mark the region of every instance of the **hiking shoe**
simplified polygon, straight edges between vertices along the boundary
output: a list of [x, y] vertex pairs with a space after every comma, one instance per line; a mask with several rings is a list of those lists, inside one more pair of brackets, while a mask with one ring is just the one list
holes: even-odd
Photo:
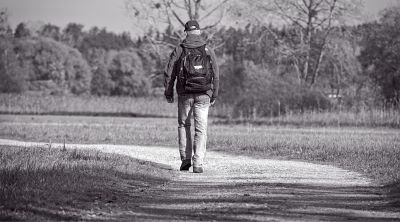
[[191, 160], [183, 160], [181, 165], [180, 167], [180, 171], [188, 171], [191, 166]]
[[203, 167], [193, 167], [193, 173], [203, 173]]

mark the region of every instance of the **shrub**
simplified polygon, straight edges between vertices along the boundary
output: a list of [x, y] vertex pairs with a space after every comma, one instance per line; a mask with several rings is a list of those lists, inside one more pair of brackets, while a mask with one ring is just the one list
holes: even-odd
[[92, 74], [89, 66], [86, 61], [82, 56], [80, 52], [76, 49], [68, 48], [68, 56], [65, 62], [66, 73], [66, 77], [68, 81], [68, 87], [72, 93], [77, 95], [86, 93], [90, 92], [91, 81], [92, 79]]
[[[268, 69], [263, 69], [255, 65], [251, 62], [245, 62], [241, 64], [228, 65], [228, 70], [233, 70], [226, 73], [227, 76], [221, 78], [222, 82], [227, 80], [227, 83], [221, 83], [224, 88], [220, 90], [225, 92], [221, 93], [222, 101], [235, 107], [234, 108], [233, 117], [243, 117], [247, 118], [252, 117], [280, 116], [288, 112], [303, 112], [307, 110], [312, 110], [317, 111], [330, 109], [331, 104], [324, 94], [317, 89], [311, 89], [300, 86], [296, 81], [288, 76], [273, 75]], [[229, 85], [236, 86], [230, 88]]]
[[19, 55], [19, 61], [23, 67], [29, 70], [28, 77], [28, 89], [34, 91], [43, 91], [50, 94], [59, 93], [67, 93], [82, 94], [89, 91], [92, 74], [88, 65], [78, 50], [69, 47], [63, 44], [47, 38], [31, 38], [31, 39], [18, 40], [15, 48], [17, 54]]
[[246, 74], [245, 69], [243, 65], [230, 59], [229, 59], [220, 66], [220, 92], [221, 102], [226, 104], [231, 105], [237, 102], [239, 98], [243, 96], [242, 94], [245, 92], [245, 88], [244, 84], [246, 79]]
[[111, 79], [111, 75], [109, 73], [107, 69], [104, 65], [99, 64], [95, 71], [94, 71], [92, 80], [91, 85], [91, 93], [94, 95], [102, 96], [106, 96], [110, 95], [113, 88], [114, 88], [114, 84]]
[[111, 79], [114, 85], [114, 87], [111, 93], [113, 95], [140, 96], [145, 96], [149, 94], [151, 90], [151, 83], [149, 77], [145, 75], [141, 59], [136, 52], [132, 51], [121, 51], [119, 52], [111, 52], [109, 56], [108, 66], [108, 70], [111, 76]]

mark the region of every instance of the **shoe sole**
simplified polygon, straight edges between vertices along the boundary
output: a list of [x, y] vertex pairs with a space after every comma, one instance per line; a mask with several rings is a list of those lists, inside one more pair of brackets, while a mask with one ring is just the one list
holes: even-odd
[[194, 168], [193, 171], [193, 173], [203, 173], [204, 172], [202, 168], [198, 169]]
[[186, 165], [188, 166], [180, 167], [180, 171], [189, 171], [189, 170], [191, 166], [192, 165]]

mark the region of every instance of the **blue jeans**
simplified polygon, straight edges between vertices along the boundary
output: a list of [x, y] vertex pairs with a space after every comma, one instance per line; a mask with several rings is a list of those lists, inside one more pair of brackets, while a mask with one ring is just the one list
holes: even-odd
[[[193, 159], [193, 166], [198, 167], [202, 167], [206, 152], [207, 130], [208, 112], [210, 104], [210, 97], [205, 94], [189, 94], [187, 95], [178, 95], [178, 125], [179, 148], [181, 160], [189, 160]], [[194, 119], [194, 127], [195, 131], [193, 143], [192, 144], [191, 127], [191, 117], [193, 113]], [[192, 156], [193, 152], [195, 154]]]

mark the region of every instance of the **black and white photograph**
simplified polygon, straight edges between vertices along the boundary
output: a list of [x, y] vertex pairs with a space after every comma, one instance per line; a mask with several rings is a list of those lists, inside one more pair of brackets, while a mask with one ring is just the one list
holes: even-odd
[[333, 221], [400, 221], [400, 0], [0, 0], [0, 221]]

